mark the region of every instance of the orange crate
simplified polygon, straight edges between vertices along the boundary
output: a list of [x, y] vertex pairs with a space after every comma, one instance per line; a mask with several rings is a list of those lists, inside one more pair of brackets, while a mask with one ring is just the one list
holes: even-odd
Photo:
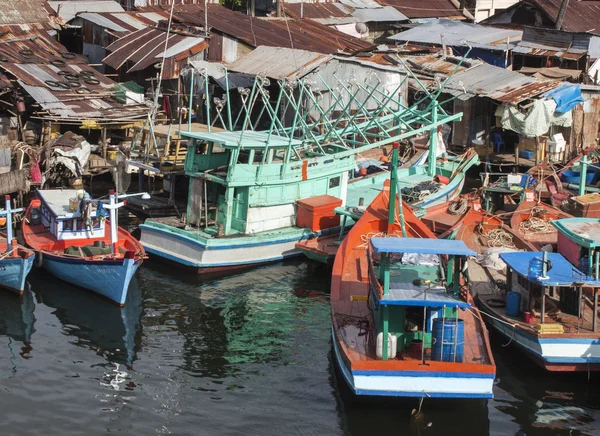
[[335, 214], [334, 209], [342, 205], [342, 200], [338, 198], [328, 195], [322, 195], [307, 199], [299, 200], [297, 203], [298, 209], [297, 213], [296, 226], [303, 228], [309, 228], [313, 231], [318, 231], [335, 227], [340, 226], [340, 216]]

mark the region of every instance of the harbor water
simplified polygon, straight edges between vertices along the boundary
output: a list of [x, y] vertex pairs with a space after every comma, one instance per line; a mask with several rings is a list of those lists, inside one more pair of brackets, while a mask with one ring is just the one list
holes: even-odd
[[130, 435], [344, 435], [369, 436], [374, 434], [462, 436], [497, 435], [600, 435], [600, 377], [595, 374], [549, 374], [539, 369], [502, 337], [491, 337], [498, 368], [493, 400], [425, 400], [420, 414], [415, 419], [410, 412], [419, 406], [417, 400], [354, 399], [335, 370], [332, 358], [328, 277], [326, 269], [302, 259], [255, 269], [221, 279], [204, 282], [149, 262], [143, 265], [133, 281], [126, 307], [121, 309], [104, 300], [35, 270], [29, 277], [30, 287], [22, 299], [0, 291], [0, 435], [96, 435], [115, 433]]

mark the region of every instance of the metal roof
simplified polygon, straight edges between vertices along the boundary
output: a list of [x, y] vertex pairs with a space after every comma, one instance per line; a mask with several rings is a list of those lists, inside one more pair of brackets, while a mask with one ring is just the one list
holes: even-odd
[[[298, 21], [286, 18], [256, 18], [238, 12], [232, 11], [218, 4], [208, 4], [208, 26], [211, 32], [218, 32], [239, 40], [252, 47], [265, 46], [294, 48], [329, 54], [341, 51], [351, 54], [372, 49], [373, 45], [367, 42], [311, 20], [304, 20]], [[176, 5], [174, 9], [174, 20], [179, 23], [196, 26], [205, 27], [204, 18], [204, 5], [200, 4], [192, 5]], [[170, 6], [154, 6], [142, 8], [143, 11], [170, 11]]]
[[509, 37], [513, 40], [520, 40], [521, 32], [511, 30], [492, 28], [445, 19], [440, 19], [425, 23], [390, 37], [391, 40], [414, 43], [418, 43], [442, 45], [442, 36], [444, 43], [450, 46], [463, 46], [467, 45], [480, 47], [483, 46], [494, 45], [493, 49], [500, 49], [504, 50], [506, 46], [506, 41]]
[[129, 62], [134, 64], [126, 71], [130, 73], [143, 70], [161, 61], [164, 53], [166, 58], [163, 78], [170, 79], [179, 77], [180, 62], [206, 49], [208, 45], [204, 38], [171, 33], [168, 38], [167, 49], [165, 53], [165, 42], [167, 38], [167, 32], [161, 29], [145, 28], [128, 34], [106, 47], [110, 54], [102, 61], [107, 65], [117, 70]]
[[518, 30], [504, 29], [484, 26], [445, 19], [439, 19], [413, 28], [390, 37], [390, 40], [406, 42], [442, 45], [442, 36], [446, 45], [451, 46], [468, 46], [493, 50], [506, 50], [508, 40], [512, 47], [521, 40], [522, 31]]
[[56, 27], [56, 23], [51, 19], [50, 15], [53, 11], [45, 0], [0, 0], [0, 26], [14, 26], [24, 31], [43, 28], [48, 29]]
[[168, 20], [169, 16], [165, 13], [142, 13], [131, 11], [126, 12], [118, 12], [114, 13], [108, 12], [96, 12], [98, 13], [86, 12], [80, 13], [78, 16], [83, 19], [99, 26], [113, 31], [117, 33], [127, 33], [143, 29], [149, 27], [154, 27], [162, 20]]
[[[568, 4], [561, 30], [575, 32], [587, 32], [600, 34], [600, 2], [594, 1], [572, 1]], [[521, 0], [521, 4], [534, 6], [545, 13], [554, 23], [563, 0]]]
[[68, 23], [77, 17], [77, 15], [82, 12], [123, 12], [124, 10], [119, 3], [113, 0], [80, 0], [76, 1], [70, 0], [52, 0], [47, 2], [52, 9], [52, 10], [57, 13], [64, 23]]
[[411, 19], [422, 18], [448, 18], [465, 19], [465, 17], [461, 11], [449, 0], [377, 0], [382, 5], [387, 5], [392, 6], [403, 14]]
[[514, 53], [548, 57], [556, 57], [576, 60], [587, 54], [592, 35], [583, 33], [566, 32], [553, 29], [545, 29], [526, 26], [523, 30], [522, 40], [513, 49]]
[[[255, 80], [255, 76], [243, 73], [227, 71], [225, 65], [218, 63], [200, 60], [196, 61], [191, 61], [190, 65], [199, 71], [206, 70], [206, 73], [212, 78], [224, 89], [228, 88], [231, 89], [235, 89], [239, 87], [246, 88], [252, 86]], [[227, 73], [227, 80], [225, 76]]]
[[299, 78], [304, 76], [312, 71], [323, 63], [331, 59], [331, 55], [325, 55], [308, 51], [277, 47], [270, 47], [260, 46], [249, 54], [239, 59], [229, 66], [229, 70], [255, 75], [261, 74], [274, 79], [295, 78]]
[[285, 13], [290, 16], [296, 19], [310, 19], [326, 25], [338, 25], [359, 22], [397, 22], [410, 20], [406, 16], [393, 7], [376, 4], [372, 7], [355, 8], [339, 3], [293, 3], [285, 5]]
[[471, 68], [467, 69], [452, 76], [448, 82], [447, 89], [462, 99], [467, 99], [473, 96], [487, 97], [497, 101], [515, 104], [548, 91], [557, 87], [561, 83], [550, 80], [541, 80], [485, 63], [481, 63]]

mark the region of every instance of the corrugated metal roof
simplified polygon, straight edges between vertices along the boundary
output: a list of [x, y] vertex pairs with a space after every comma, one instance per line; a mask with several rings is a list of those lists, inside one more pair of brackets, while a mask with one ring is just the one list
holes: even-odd
[[538, 56], [566, 58], [567, 59], [578, 59], [587, 54], [588, 49], [592, 35], [588, 34], [559, 31], [554, 29], [545, 29], [526, 26], [523, 31], [523, 38], [513, 50], [514, 53], [524, 54]]
[[508, 70], [485, 63], [480, 64], [456, 74], [450, 79], [447, 86], [449, 90], [463, 94], [474, 96], [474, 95], [491, 98], [497, 101], [516, 104], [522, 101], [553, 89], [558, 86], [557, 82], [549, 80], [541, 80], [526, 76], [517, 72]]
[[449, 0], [378, 0], [379, 4], [392, 6], [411, 19], [422, 18], [447, 18], [464, 19], [466, 18], [458, 8]]
[[442, 34], [445, 43], [449, 46], [464, 46], [468, 45], [472, 47], [483, 48], [493, 50], [505, 50], [509, 40], [512, 47], [521, 40], [522, 32], [519, 30], [513, 30], [490, 27], [444, 19], [439, 19], [413, 28], [390, 37], [391, 40], [396, 41], [442, 45]]
[[81, 13], [79, 16], [84, 19], [107, 29], [112, 30], [116, 32], [126, 32], [131, 31], [131, 28], [127, 28], [123, 27], [116, 23], [108, 17], [97, 13]]
[[79, 17], [85, 20], [118, 33], [127, 33], [143, 29], [149, 27], [155, 27], [160, 20], [168, 20], [169, 15], [165, 13], [160, 13], [144, 14], [132, 11], [120, 12], [112, 13], [108, 12], [86, 13], [80, 13]]
[[[254, 18], [247, 15], [232, 11], [218, 4], [208, 4], [208, 24], [210, 29], [242, 41], [252, 47], [265, 46], [294, 48], [322, 53], [334, 53], [341, 51], [351, 54], [372, 49], [374, 45], [311, 20], [296, 21], [291, 19], [273, 18]], [[174, 21], [190, 25], [205, 27], [204, 18], [204, 5], [197, 4], [193, 5], [175, 5]], [[142, 9], [146, 11], [161, 11], [170, 10], [170, 6], [155, 6]]]
[[[600, 33], [600, 2], [596, 1], [570, 1], [567, 8], [561, 30], [575, 32], [581, 32]], [[541, 10], [555, 22], [561, 5], [563, 0], [522, 0], [521, 4], [530, 4]]]
[[74, 19], [79, 13], [86, 12], [123, 12], [124, 10], [118, 2], [113, 0], [80, 0], [76, 1], [70, 0], [53, 0], [48, 2], [53, 11], [57, 13], [64, 23], [68, 23]]
[[53, 12], [45, 0], [0, 0], [0, 25], [4, 26], [8, 25], [13, 26], [18, 26], [23, 30], [47, 28], [47, 30], [56, 26], [49, 14]]
[[260, 46], [249, 54], [241, 58], [229, 66], [229, 70], [255, 75], [261, 74], [274, 79], [295, 78], [301, 78], [331, 58], [331, 56], [302, 50], [297, 50], [285, 48]]
[[[159, 62], [165, 50], [165, 43], [167, 36], [167, 32], [161, 29], [145, 28], [128, 34], [113, 43], [105, 49], [111, 53], [102, 61], [107, 65], [115, 69], [121, 68], [128, 62], [134, 63], [126, 72], [130, 73], [143, 70]], [[171, 33], [168, 40], [163, 78], [168, 79], [178, 78], [179, 74], [180, 61], [198, 53], [207, 48], [208, 44], [203, 38]]]
[[[120, 120], [124, 122], [128, 119], [141, 118], [147, 115], [148, 107], [144, 105], [125, 105], [112, 98], [114, 82], [85, 64], [74, 64], [58, 67], [46, 64], [30, 64], [0, 63], [0, 68], [18, 79], [19, 85], [46, 111], [50, 112], [49, 118], [70, 118], [76, 120], [94, 119], [101, 120]], [[66, 82], [60, 71], [66, 72], [79, 77], [76, 81], [80, 86], [67, 89], [63, 87], [58, 87], [48, 81], [66, 84]], [[87, 80], [81, 75], [82, 71], [86, 71], [96, 80]], [[85, 93], [76, 90], [85, 88], [90, 91]]]
[[255, 76], [243, 73], [227, 71], [227, 81], [225, 77], [226, 71], [225, 66], [219, 63], [204, 61], [191, 61], [190, 64], [196, 69], [200, 71], [202, 70], [206, 70], [207, 74], [211, 77], [225, 90], [227, 86], [230, 89], [235, 89], [239, 87], [246, 88], [252, 86], [255, 80]]
[[385, 6], [377, 8], [370, 8], [356, 9], [353, 16], [366, 23], [371, 22], [393, 22], [408, 21], [409, 18], [392, 6]]

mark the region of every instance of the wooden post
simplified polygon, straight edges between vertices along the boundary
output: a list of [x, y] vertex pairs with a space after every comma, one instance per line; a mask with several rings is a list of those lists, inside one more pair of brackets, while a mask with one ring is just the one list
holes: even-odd
[[107, 152], [106, 133], [106, 128], [104, 127], [102, 127], [101, 131], [102, 151], [102, 155], [103, 159], [106, 159], [107, 157]]
[[593, 318], [593, 331], [597, 333], [597, 328], [598, 308], [598, 295], [599, 289], [595, 287], [594, 292], [594, 297]]

